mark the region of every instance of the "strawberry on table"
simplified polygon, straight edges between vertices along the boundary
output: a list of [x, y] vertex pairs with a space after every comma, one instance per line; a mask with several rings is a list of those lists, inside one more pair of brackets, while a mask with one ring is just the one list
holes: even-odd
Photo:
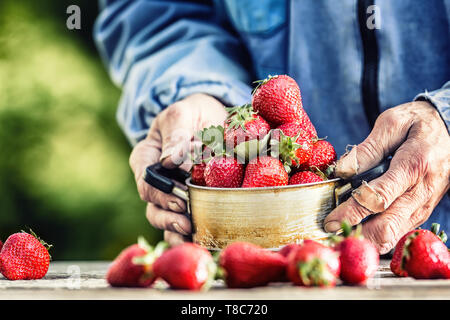
[[253, 244], [245, 242], [236, 242], [227, 246], [221, 253], [219, 258], [220, 266], [224, 271], [226, 284], [230, 288], [248, 288], [267, 285], [268, 283], [282, 281], [285, 275], [286, 262], [286, 258], [279, 253], [273, 252]]
[[336, 279], [338, 278], [340, 267], [340, 262], [337, 252], [330, 248], [316, 241], [309, 240], [305, 242], [297, 248], [293, 249], [289, 254], [287, 258], [287, 275], [290, 281], [299, 286], [309, 286], [332, 287], [336, 285]]
[[280, 249], [279, 254], [284, 255], [282, 256], [286, 257], [290, 254], [289, 253], [298, 248], [302, 245], [301, 244], [291, 243], [293, 244], [288, 244], [284, 246]]
[[167, 246], [166, 242], [161, 242], [154, 248], [151, 247], [143, 237], [139, 237], [137, 245], [136, 243], [124, 249], [114, 260], [108, 269], [106, 276], [106, 280], [111, 286], [118, 287], [147, 287], [153, 284], [156, 278], [153, 272], [153, 261], [164, 251]]
[[320, 176], [310, 171], [300, 171], [291, 176], [289, 180], [289, 185], [296, 185], [323, 181], [324, 179]]
[[409, 276], [418, 279], [435, 279], [439, 278], [444, 279], [449, 279], [450, 255], [448, 249], [442, 240], [442, 238], [446, 238], [445, 233], [441, 233], [441, 237], [428, 230], [424, 230], [421, 232], [416, 230], [406, 237], [403, 250], [403, 266]]
[[204, 248], [192, 243], [184, 243], [171, 248], [162, 254], [153, 264], [155, 275], [163, 279], [174, 289], [182, 289], [193, 290], [208, 289], [212, 282], [216, 274], [216, 265], [209, 251]]
[[[402, 277], [408, 277], [408, 272], [405, 270], [404, 265], [405, 261], [404, 257], [405, 243], [409, 236], [414, 233], [422, 234], [423, 233], [428, 232], [428, 230], [422, 229], [416, 229], [406, 233], [397, 243], [393, 255], [390, 265], [391, 271], [396, 275]], [[439, 224], [433, 223], [431, 228], [431, 232], [437, 234], [439, 230]], [[447, 239], [444, 230], [437, 236], [445, 243]]]
[[342, 223], [342, 228], [344, 232], [344, 239], [337, 244], [336, 248], [340, 254], [340, 261], [341, 265], [340, 278], [345, 283], [355, 285], [363, 284], [374, 275], [378, 268], [379, 264], [379, 253], [374, 245], [360, 234], [361, 230], [360, 224], [353, 234], [351, 226], [346, 223]]
[[204, 173], [205, 182], [207, 186], [211, 187], [232, 188], [237, 188], [241, 186], [244, 175], [244, 165], [240, 163], [233, 157], [225, 155], [221, 156], [216, 156], [210, 160], [206, 166]]
[[301, 165], [301, 169], [307, 170], [309, 168], [314, 168], [319, 170], [325, 172], [329, 165], [333, 164], [336, 161], [337, 157], [336, 153], [332, 144], [325, 140], [319, 140], [313, 144], [311, 157], [303, 164]]
[[23, 232], [13, 234], [6, 240], [0, 253], [0, 270], [4, 277], [10, 280], [19, 280], [40, 279], [44, 277], [48, 270], [50, 262], [50, 256], [48, 250], [52, 247], [41, 240], [30, 230], [31, 234]]
[[295, 80], [286, 75], [279, 75], [275, 76], [270, 76], [266, 79], [260, 81], [258, 86], [253, 93], [252, 102], [253, 109], [272, 125], [277, 126], [284, 123], [299, 121], [301, 115], [302, 103], [300, 89]]
[[269, 156], [261, 156], [263, 157], [258, 157], [251, 160], [250, 161], [247, 166], [245, 172], [244, 180], [241, 187], [248, 188], [259, 187], [278, 186], [287, 185], [288, 183], [289, 176], [280, 160]]
[[250, 104], [233, 108], [229, 110], [230, 115], [224, 125], [224, 140], [227, 147], [231, 149], [240, 143], [251, 140], [258, 139], [262, 139], [270, 130], [270, 125], [259, 115], [255, 112]]

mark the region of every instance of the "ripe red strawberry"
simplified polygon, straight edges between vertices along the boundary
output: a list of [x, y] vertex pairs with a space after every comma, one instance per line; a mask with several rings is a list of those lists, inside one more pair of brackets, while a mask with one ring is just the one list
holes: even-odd
[[290, 254], [289, 253], [298, 248], [302, 245], [301, 244], [297, 244], [295, 243], [293, 244], [288, 244], [282, 247], [280, 251], [279, 250], [279, 254], [284, 255], [282, 256], [286, 257]]
[[250, 161], [247, 166], [245, 172], [244, 180], [241, 186], [245, 188], [259, 187], [278, 186], [287, 185], [288, 183], [289, 176], [280, 160], [273, 158], [269, 156], [263, 156], [261, 157], [255, 158]]
[[[410, 235], [416, 232], [420, 234], [429, 231], [422, 229], [417, 229], [411, 231], [407, 233], [397, 242], [393, 255], [390, 265], [391, 271], [396, 275], [402, 277], [408, 277], [408, 273], [404, 268], [404, 264], [405, 262], [404, 257], [405, 243]], [[433, 223], [431, 229], [433, 233], [437, 234], [439, 230], [439, 224]], [[446, 239], [445, 232], [442, 231], [439, 235], [440, 239], [445, 243]]]
[[138, 244], [134, 244], [124, 249], [114, 260], [108, 269], [106, 276], [106, 280], [111, 286], [118, 287], [147, 287], [153, 284], [156, 278], [153, 272], [153, 263], [157, 257], [161, 255], [163, 251], [167, 248], [167, 244], [165, 242], [161, 242], [154, 248], [151, 247], [143, 237], [138, 237]]
[[261, 116], [256, 114], [250, 104], [249, 104], [231, 109], [229, 118], [225, 121], [224, 128], [224, 138], [227, 148], [232, 149], [241, 142], [257, 139], [262, 139], [270, 130], [270, 125]]
[[164, 253], [154, 262], [154, 271], [156, 276], [163, 279], [174, 289], [181, 289], [194, 290], [207, 289], [213, 280], [216, 273], [216, 265], [209, 251], [193, 243], [184, 243], [171, 248]]
[[210, 160], [206, 166], [204, 174], [205, 181], [207, 186], [211, 187], [232, 188], [237, 188], [241, 186], [244, 173], [244, 168], [243, 164], [239, 163], [235, 158], [228, 156], [216, 156]]
[[204, 176], [204, 172], [206, 168], [206, 163], [202, 162], [198, 164], [194, 164], [191, 171], [191, 177], [192, 183], [201, 186], [206, 186], [206, 182]]
[[248, 288], [266, 285], [271, 282], [281, 281], [285, 274], [286, 262], [286, 258], [278, 253], [270, 251], [254, 244], [243, 242], [236, 242], [227, 246], [221, 253], [219, 259], [220, 267], [224, 270], [226, 283], [229, 288]]
[[19, 233], [16, 233], [8, 237], [4, 244], [0, 254], [0, 271], [8, 280], [17, 280], [40, 279], [44, 277], [48, 270], [50, 262], [50, 257], [48, 250], [51, 246], [36, 237], [34, 233], [30, 234], [23, 232]]
[[282, 130], [285, 135], [292, 137], [296, 136], [300, 131], [304, 132], [303, 136], [312, 139], [317, 139], [317, 134], [316, 130], [305, 111], [301, 108], [301, 119], [295, 122], [285, 123], [276, 128]]
[[289, 180], [289, 185], [293, 185], [310, 183], [323, 181], [324, 179], [318, 175], [310, 171], [300, 171], [291, 176]]
[[335, 286], [337, 277], [338, 277], [340, 268], [340, 262], [337, 252], [330, 248], [318, 242], [310, 240], [311, 241], [305, 241], [300, 247], [295, 249], [290, 252], [287, 258], [287, 275], [290, 281], [299, 286], [313, 286], [330, 287]]
[[306, 132], [302, 130], [291, 136], [294, 130], [283, 129], [289, 133], [287, 135], [283, 130], [282, 134], [279, 130], [274, 130], [272, 137], [272, 143], [271, 147], [272, 151], [278, 147], [278, 152], [282, 161], [285, 165], [289, 167], [293, 166], [296, 167], [303, 163], [307, 162], [312, 155], [313, 148], [313, 142]]
[[265, 119], [274, 126], [285, 123], [294, 122], [300, 120], [300, 111], [302, 108], [301, 94], [297, 83], [290, 77], [286, 75], [278, 75], [276, 76], [270, 76], [266, 79], [261, 81], [259, 85], [255, 90], [253, 94], [252, 103], [254, 110], [258, 112]]
[[337, 158], [337, 156], [333, 146], [328, 141], [320, 140], [313, 144], [312, 154], [310, 158], [305, 163], [301, 165], [301, 169], [306, 170], [309, 168], [316, 168], [321, 171], [325, 172], [329, 165], [331, 165]]
[[356, 231], [352, 234], [352, 227], [346, 223], [342, 223], [342, 228], [344, 232], [345, 239], [340, 242], [335, 248], [340, 252], [340, 260], [341, 266], [340, 277], [342, 281], [348, 284], [356, 284], [354, 285], [364, 284], [368, 279], [374, 275], [378, 268], [379, 264], [379, 253], [374, 245], [360, 234], [361, 230], [360, 224]]
[[408, 236], [415, 232], [423, 233], [426, 229], [420, 229], [416, 230], [413, 230], [405, 234], [398, 242], [395, 248], [392, 259], [390, 264], [390, 268], [393, 273], [398, 276], [403, 277], [408, 277], [408, 273], [407, 272], [404, 268], [404, 263], [403, 256], [404, 246]]
[[[293, 251], [297, 249], [302, 245], [298, 244], [289, 244], [284, 246], [277, 252], [286, 258], [287, 258], [289, 254]], [[280, 280], [280, 282], [289, 282], [289, 279], [286, 272], [288, 271], [286, 270], [285, 269], [285, 273], [283, 276]]]
[[404, 268], [409, 276], [418, 279], [425, 279], [448, 278], [449, 274], [450, 259], [450, 255], [448, 250], [442, 239], [431, 231], [427, 230], [423, 230], [422, 232], [416, 231], [408, 235], [404, 244], [403, 256], [404, 262]]

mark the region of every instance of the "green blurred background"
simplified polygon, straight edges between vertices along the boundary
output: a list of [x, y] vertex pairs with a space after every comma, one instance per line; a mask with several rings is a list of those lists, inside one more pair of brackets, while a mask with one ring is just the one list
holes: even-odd
[[[145, 217], [145, 205], [139, 198], [131, 171], [128, 166], [128, 159], [131, 148], [117, 124], [115, 117], [120, 91], [111, 82], [95, 48], [92, 37], [92, 27], [98, 12], [97, 0], [74, 1], [56, 0], [0, 0], [0, 239], [5, 240], [7, 236], [28, 226], [46, 241], [54, 245], [51, 251], [54, 260], [83, 259], [90, 260], [114, 258], [122, 248], [136, 241], [137, 235], [144, 235], [151, 243], [155, 243], [162, 238], [162, 233], [150, 226]], [[81, 30], [67, 30], [66, 25], [66, 7], [76, 3], [81, 9]]]

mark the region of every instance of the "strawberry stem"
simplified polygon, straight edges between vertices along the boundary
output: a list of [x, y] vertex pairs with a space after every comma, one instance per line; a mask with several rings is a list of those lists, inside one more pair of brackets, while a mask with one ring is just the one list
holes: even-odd
[[445, 232], [442, 230], [439, 234], [438, 236], [444, 244], [445, 243], [447, 243], [445, 242], [449, 239], [448, 238]]
[[344, 237], [346, 237], [350, 236], [351, 232], [352, 232], [352, 228], [350, 224], [346, 221], [343, 221], [341, 224], [341, 229], [342, 227]]
[[440, 224], [436, 223], [432, 223], [430, 231], [431, 230], [436, 236], [438, 233], [440, 228]]

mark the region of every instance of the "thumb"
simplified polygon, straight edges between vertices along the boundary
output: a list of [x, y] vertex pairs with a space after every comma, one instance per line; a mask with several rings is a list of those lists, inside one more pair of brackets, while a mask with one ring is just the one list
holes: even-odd
[[406, 138], [410, 126], [405, 125], [405, 118], [394, 108], [383, 112], [377, 119], [373, 129], [367, 138], [360, 144], [353, 147], [350, 151], [345, 153], [337, 162], [335, 171], [337, 176], [346, 179], [358, 174], [366, 171], [376, 166], [387, 156], [397, 149]]

